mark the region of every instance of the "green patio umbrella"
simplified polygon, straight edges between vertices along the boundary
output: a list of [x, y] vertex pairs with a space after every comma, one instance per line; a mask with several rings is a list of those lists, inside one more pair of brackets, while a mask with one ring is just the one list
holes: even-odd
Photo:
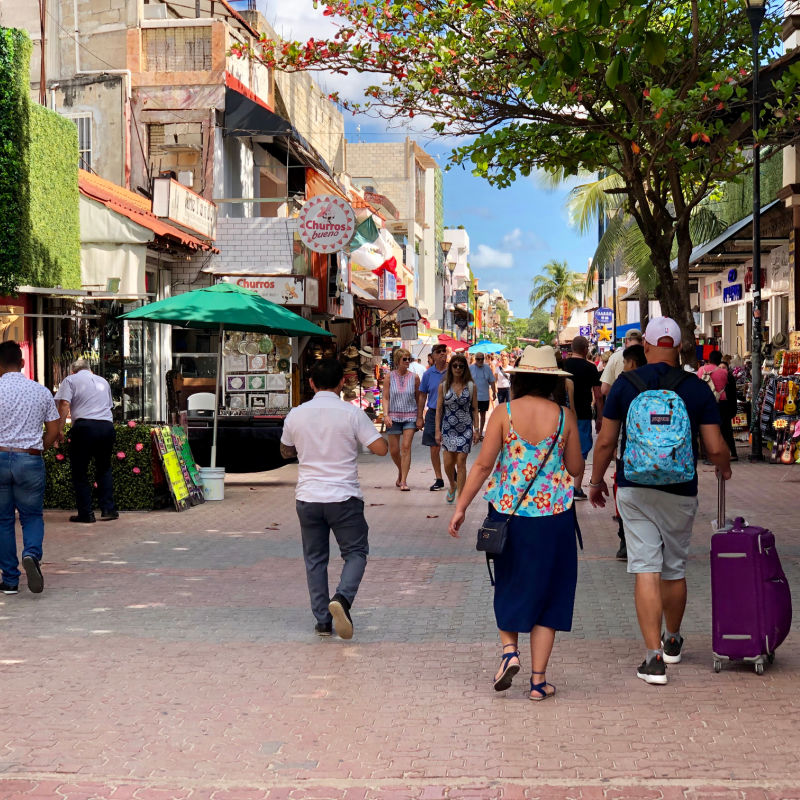
[[254, 291], [228, 283], [221, 283], [151, 303], [121, 315], [124, 320], [148, 320], [190, 328], [218, 330], [220, 335], [218, 352], [212, 444], [210, 466], [216, 467], [217, 428], [222, 360], [222, 333], [227, 330], [264, 333], [283, 336], [333, 335], [327, 331], [291, 311], [264, 298]]

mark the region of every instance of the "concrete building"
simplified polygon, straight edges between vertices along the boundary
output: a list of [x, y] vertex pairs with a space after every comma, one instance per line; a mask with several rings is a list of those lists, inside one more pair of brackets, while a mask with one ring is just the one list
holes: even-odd
[[443, 213], [442, 177], [437, 162], [412, 140], [408, 137], [402, 142], [376, 143], [346, 142], [344, 167], [354, 184], [364, 189], [367, 201], [375, 195], [388, 199], [396, 213], [387, 216], [386, 226], [404, 250], [404, 261], [415, 276], [416, 296], [407, 298], [432, 324], [442, 329], [445, 325], [444, 290]]
[[444, 288], [446, 315], [445, 323], [448, 330], [452, 330], [455, 338], [468, 340], [467, 332], [473, 327], [474, 315], [469, 302], [469, 290], [472, 274], [469, 266], [470, 242], [467, 231], [462, 228], [451, 228], [443, 230], [442, 247], [445, 254], [445, 283]]

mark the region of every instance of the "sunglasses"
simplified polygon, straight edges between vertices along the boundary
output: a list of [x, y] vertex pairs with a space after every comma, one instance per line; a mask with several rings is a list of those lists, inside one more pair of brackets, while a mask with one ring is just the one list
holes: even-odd
[[401, 362], [409, 362], [412, 360], [409, 358], [405, 358], [405, 357], [400, 359]]
[[462, 370], [464, 369], [464, 365], [462, 364], [453, 364], [452, 367], [455, 370]]
[[475, 359], [476, 363], [483, 363], [484, 361], [484, 359], [482, 358], [477, 358]]

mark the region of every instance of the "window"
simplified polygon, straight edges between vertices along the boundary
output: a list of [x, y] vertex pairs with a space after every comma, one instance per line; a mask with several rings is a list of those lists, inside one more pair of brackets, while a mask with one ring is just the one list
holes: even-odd
[[142, 30], [145, 71], [158, 72], [211, 71], [212, 55], [211, 25], [161, 28], [147, 28]]
[[90, 114], [71, 117], [76, 125], [78, 133], [79, 167], [86, 170], [91, 170], [92, 166], [92, 119]]

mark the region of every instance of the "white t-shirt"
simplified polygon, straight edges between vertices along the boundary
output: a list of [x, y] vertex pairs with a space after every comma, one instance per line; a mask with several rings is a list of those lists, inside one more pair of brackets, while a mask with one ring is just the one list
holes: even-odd
[[420, 377], [421, 379], [425, 372], [425, 368], [422, 364], [417, 361], [412, 361], [409, 366], [409, 370]]
[[64, 400], [70, 403], [70, 417], [73, 423], [81, 419], [113, 421], [112, 409], [113, 405], [111, 390], [107, 381], [100, 376], [94, 374], [88, 369], [82, 369], [63, 379], [55, 396], [55, 401]]
[[296, 448], [300, 465], [295, 495], [298, 501], [323, 503], [342, 502], [352, 497], [363, 498], [359, 483], [357, 463], [360, 445], [367, 446], [381, 437], [363, 410], [342, 400], [332, 391], [318, 391], [312, 400], [292, 409], [285, 419], [281, 443]]
[[611, 354], [601, 375], [601, 383], [605, 383], [612, 386], [623, 370], [624, 366], [623, 352], [624, 348], [620, 347]]

